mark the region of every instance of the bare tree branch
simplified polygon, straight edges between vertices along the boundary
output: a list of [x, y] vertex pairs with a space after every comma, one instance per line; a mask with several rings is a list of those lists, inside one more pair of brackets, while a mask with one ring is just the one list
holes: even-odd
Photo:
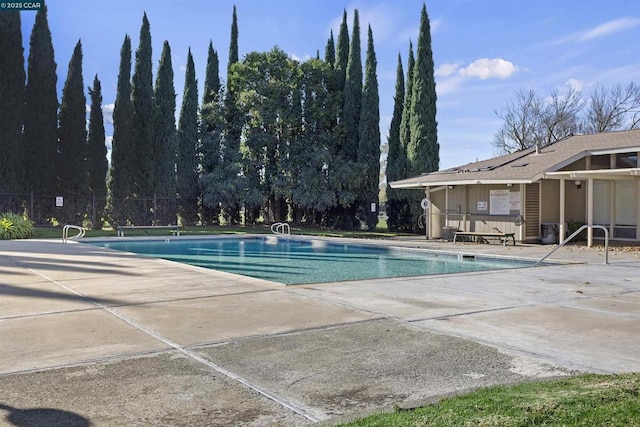
[[640, 127], [640, 87], [632, 82], [625, 86], [618, 84], [609, 89], [601, 85], [596, 85], [590, 99], [585, 117], [584, 127], [585, 131], [594, 133], [618, 130], [633, 129]]
[[545, 146], [578, 131], [579, 127], [579, 121], [578, 116], [584, 105], [581, 93], [573, 89], [564, 94], [554, 91], [548, 98], [541, 99], [533, 89], [526, 91], [520, 90], [504, 109], [495, 114], [505, 122], [495, 135], [493, 143], [499, 154], [505, 154], [528, 148], [537, 144]]

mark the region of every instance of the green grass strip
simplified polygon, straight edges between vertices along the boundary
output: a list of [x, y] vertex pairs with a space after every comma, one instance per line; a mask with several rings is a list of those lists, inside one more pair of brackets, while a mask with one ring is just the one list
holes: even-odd
[[444, 399], [433, 405], [410, 410], [399, 409], [394, 412], [374, 415], [342, 425], [351, 427], [396, 426], [426, 426], [430, 427], [471, 426], [622, 426], [629, 427], [640, 426], [640, 373], [619, 375], [600, 375], [590, 374], [554, 381], [534, 383], [526, 383], [514, 386], [499, 386], [481, 389], [464, 395]]

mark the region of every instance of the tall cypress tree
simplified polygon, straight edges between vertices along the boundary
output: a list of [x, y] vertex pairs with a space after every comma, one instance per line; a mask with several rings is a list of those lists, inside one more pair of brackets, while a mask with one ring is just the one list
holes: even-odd
[[[59, 193], [65, 196], [86, 196], [88, 192], [88, 171], [86, 162], [87, 150], [86, 115], [86, 100], [82, 72], [82, 46], [79, 40], [74, 49], [68, 68], [68, 72], [63, 91], [59, 114], [57, 171], [59, 182]], [[67, 216], [66, 221], [77, 222], [75, 218]], [[69, 207], [73, 208], [66, 203], [65, 208]]]
[[221, 86], [219, 75], [219, 60], [217, 51], [213, 47], [212, 41], [209, 42], [207, 62], [205, 77], [203, 100], [203, 105], [215, 101], [218, 97]]
[[[96, 74], [93, 82], [93, 86], [88, 88], [91, 101], [87, 150], [88, 148], [87, 160], [89, 179], [89, 188], [95, 197], [102, 198], [106, 197], [107, 192], [106, 183], [106, 178], [108, 167], [108, 162], [106, 157], [107, 151], [105, 143], [105, 131], [102, 107], [101, 83]], [[101, 224], [94, 224], [95, 227]]]
[[0, 15], [0, 150], [2, 156], [0, 163], [0, 192], [14, 193], [21, 192], [24, 178], [25, 165], [21, 164], [26, 156], [21, 155], [22, 149], [22, 135], [23, 113], [25, 94], [25, 79], [24, 60], [20, 13], [19, 11], [3, 11]]
[[197, 148], [198, 142], [198, 102], [197, 83], [192, 55], [189, 48], [187, 62], [183, 100], [179, 118], [178, 139], [177, 176], [178, 211], [183, 223], [190, 226], [195, 223], [197, 219], [198, 185], [198, 152]]
[[233, 10], [232, 21], [230, 42], [229, 55], [229, 60], [227, 66], [228, 73], [231, 66], [239, 61], [239, 56], [238, 39], [239, 35], [238, 33], [237, 12], [235, 4]]
[[137, 166], [134, 159], [133, 130], [133, 106], [131, 100], [131, 60], [132, 56], [130, 36], [126, 35], [121, 50], [121, 54], [116, 97], [113, 115], [113, 123], [114, 129], [112, 143], [111, 163], [108, 181], [108, 204], [109, 220], [112, 226], [123, 225], [131, 220], [131, 213], [130, 200], [134, 195], [134, 182]]
[[400, 223], [400, 212], [402, 204], [400, 190], [394, 189], [389, 186], [390, 182], [403, 178], [403, 169], [406, 163], [406, 152], [400, 141], [400, 128], [402, 116], [405, 93], [405, 88], [404, 73], [400, 54], [398, 54], [398, 60], [395, 91], [394, 102], [394, 108], [388, 136], [388, 152], [386, 172], [387, 186], [386, 185], [387, 205], [386, 210], [387, 218], [387, 226], [390, 231], [398, 231]]
[[[26, 165], [25, 190], [40, 194], [54, 196], [57, 189], [57, 183], [55, 166], [56, 162], [57, 140], [57, 115], [58, 111], [56, 64], [54, 58], [54, 53], [47, 15], [47, 7], [45, 3], [37, 13], [31, 35], [28, 62], [28, 79], [26, 87], [25, 108], [24, 130], [25, 152]], [[35, 218], [37, 222], [45, 218]]]
[[[154, 111], [152, 65], [152, 48], [149, 22], [145, 12], [140, 32], [140, 41], [135, 57], [135, 68], [132, 81], [133, 127], [134, 159], [137, 166], [137, 175], [135, 180], [137, 197], [149, 197], [154, 195], [155, 166], [157, 162], [158, 153], [154, 151]], [[136, 219], [148, 224], [149, 218], [145, 216]]]
[[[203, 177], [214, 172], [219, 165], [220, 161], [221, 148], [220, 144], [221, 140], [221, 131], [223, 126], [219, 123], [221, 110], [220, 97], [221, 84], [219, 74], [219, 59], [217, 51], [213, 48], [213, 44], [210, 40], [208, 52], [204, 86], [204, 92], [200, 111], [201, 119], [201, 134], [200, 157], [202, 162], [201, 167], [201, 173]], [[217, 223], [220, 214], [219, 203], [212, 206], [207, 206], [204, 195], [204, 185], [202, 185], [203, 191], [200, 196], [202, 200], [202, 217], [201, 219], [203, 223]]]
[[[416, 63], [413, 73], [413, 83], [411, 99], [410, 120], [410, 137], [407, 152], [409, 163], [410, 175], [416, 175], [436, 171], [439, 167], [439, 145], [437, 141], [436, 94], [429, 19], [427, 14], [426, 5], [423, 5], [418, 43]], [[423, 213], [418, 202], [424, 195], [416, 191], [410, 206], [411, 217], [417, 225], [417, 218]]]
[[[225, 130], [222, 140], [222, 144], [224, 145], [225, 159], [231, 163], [239, 163], [238, 159], [242, 157], [240, 151], [241, 125], [242, 119], [236, 105], [236, 100], [234, 89], [230, 83], [232, 80], [232, 68], [239, 60], [238, 36], [239, 37], [236, 8], [234, 5], [233, 11], [231, 31], [231, 36], [227, 69], [227, 87], [224, 104]], [[226, 219], [228, 223], [238, 223], [240, 220], [240, 203], [233, 203], [224, 205]], [[237, 175], [226, 175], [228, 181], [224, 183], [227, 187], [238, 187], [237, 182], [238, 178]]]
[[377, 209], [372, 213], [371, 204], [375, 203], [377, 208], [379, 201], [380, 161], [380, 145], [381, 141], [380, 130], [379, 96], [377, 74], [377, 63], [371, 27], [368, 26], [368, 38], [365, 68], [365, 80], [362, 95], [362, 103], [360, 112], [359, 131], [358, 162], [362, 168], [362, 184], [360, 193], [360, 214], [362, 219], [366, 221], [369, 230], [374, 230], [378, 221]]
[[[102, 108], [102, 104], [101, 83], [96, 74], [93, 83], [93, 87], [88, 88], [91, 100], [89, 126], [87, 149], [88, 183], [89, 189], [95, 198], [105, 198], [107, 194], [106, 179], [108, 167], [108, 162], [106, 157], [107, 151], [105, 143], [105, 132]], [[105, 206], [101, 203], [97, 203], [93, 226], [94, 229], [101, 229], [103, 224], [103, 209], [97, 206]]]
[[439, 145], [437, 141], [436, 94], [434, 74], [434, 66], [431, 45], [430, 25], [425, 4], [423, 5], [418, 43], [416, 64], [413, 74], [413, 82], [410, 117], [411, 134], [407, 151], [412, 175], [436, 171], [439, 167]]
[[[174, 75], [171, 58], [171, 51], [169, 43], [165, 40], [158, 69], [154, 96], [155, 108], [155, 128], [154, 148], [156, 161], [153, 173], [153, 192], [160, 197], [167, 198], [175, 198], [176, 129], [175, 125], [176, 95], [173, 82]], [[174, 217], [167, 211], [167, 216]]]
[[330, 36], [327, 42], [327, 44], [325, 48], [325, 58], [324, 60], [333, 67], [335, 67], [336, 58], [335, 45], [334, 38], [332, 30], [330, 32]]
[[334, 67], [338, 72], [338, 84], [341, 91], [344, 87], [349, 56], [349, 48], [350, 44], [349, 39], [349, 35], [347, 23], [347, 13], [345, 9], [343, 12], [343, 18], [340, 27], [337, 42], [335, 63]]
[[[402, 179], [410, 177], [409, 162], [407, 155], [407, 148], [410, 142], [411, 132], [410, 120], [411, 116], [411, 105], [413, 82], [413, 76], [415, 65], [413, 46], [410, 40], [407, 67], [406, 87], [400, 126], [400, 151], [402, 158], [398, 160], [397, 170], [399, 174], [397, 179]], [[396, 194], [398, 195], [397, 204], [398, 209], [397, 214], [397, 231], [415, 231], [418, 222], [412, 217], [411, 203], [415, 203], [416, 196], [405, 190], [399, 190]]]
[[363, 77], [361, 57], [360, 32], [358, 10], [355, 10], [352, 37], [346, 73], [345, 83], [343, 97], [343, 118], [345, 138], [344, 144], [342, 148], [342, 156], [348, 161], [356, 161], [357, 157], [359, 124], [362, 93], [362, 81]]
[[[401, 146], [406, 154], [407, 149], [411, 136], [410, 118], [411, 114], [411, 104], [413, 88], [413, 77], [415, 62], [412, 43], [410, 41], [407, 68], [406, 90], [403, 107], [400, 128], [400, 138]], [[398, 179], [408, 178], [409, 176], [408, 164], [403, 166], [401, 175]]]

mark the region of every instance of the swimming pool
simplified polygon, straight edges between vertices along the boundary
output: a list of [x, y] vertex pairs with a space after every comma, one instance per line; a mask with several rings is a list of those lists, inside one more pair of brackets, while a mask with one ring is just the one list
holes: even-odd
[[199, 239], [177, 238], [158, 240], [97, 241], [91, 243], [102, 247], [129, 252], [272, 281], [288, 285], [382, 278], [468, 272], [533, 266], [533, 262], [512, 259], [385, 247], [378, 246], [336, 243], [325, 240], [282, 238], [274, 236], [245, 238], [221, 238]]

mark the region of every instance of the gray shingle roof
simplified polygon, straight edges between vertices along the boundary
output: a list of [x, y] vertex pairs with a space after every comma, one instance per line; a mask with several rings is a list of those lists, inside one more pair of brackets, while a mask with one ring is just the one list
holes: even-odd
[[590, 154], [604, 154], [608, 151], [623, 149], [632, 152], [640, 151], [640, 129], [632, 130], [570, 136], [540, 149], [539, 155], [533, 147], [514, 153], [427, 174], [390, 183], [392, 188], [420, 188], [428, 186], [473, 184], [488, 183], [529, 183], [539, 181], [545, 172], [551, 172], [556, 171]]

